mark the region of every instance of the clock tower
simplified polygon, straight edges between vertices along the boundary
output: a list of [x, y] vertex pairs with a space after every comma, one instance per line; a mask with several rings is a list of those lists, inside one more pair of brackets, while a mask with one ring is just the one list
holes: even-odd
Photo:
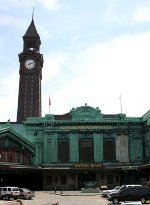
[[17, 122], [22, 122], [27, 117], [40, 117], [41, 115], [41, 86], [42, 74], [43, 60], [43, 56], [40, 52], [40, 48], [41, 42], [39, 34], [37, 32], [34, 22], [33, 18], [31, 22], [31, 23], [23, 37], [23, 50], [19, 55], [20, 68], [19, 72], [20, 76], [19, 86], [18, 103], [17, 118]]

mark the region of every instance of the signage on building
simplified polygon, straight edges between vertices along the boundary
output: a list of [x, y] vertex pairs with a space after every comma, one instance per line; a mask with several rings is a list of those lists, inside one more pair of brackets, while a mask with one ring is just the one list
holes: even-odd
[[102, 166], [102, 164], [98, 164], [90, 163], [86, 164], [88, 163], [76, 163], [78, 164], [74, 164], [73, 167], [76, 168], [101, 168]]
[[64, 126], [60, 128], [63, 129], [72, 129], [70, 130], [76, 129], [74, 130], [79, 129], [112, 129], [112, 126], [106, 125], [72, 125], [68, 126]]
[[122, 170], [126, 171], [127, 170], [137, 170], [137, 166], [124, 166], [123, 165]]

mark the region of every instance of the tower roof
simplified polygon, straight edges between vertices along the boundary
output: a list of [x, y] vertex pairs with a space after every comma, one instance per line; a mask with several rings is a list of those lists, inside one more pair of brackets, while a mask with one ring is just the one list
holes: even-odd
[[35, 37], [39, 37], [39, 33], [38, 35], [34, 22], [33, 18], [31, 22], [31, 23], [26, 32], [24, 36], [25, 37], [32, 37], [30, 36], [34, 37], [33, 36]]

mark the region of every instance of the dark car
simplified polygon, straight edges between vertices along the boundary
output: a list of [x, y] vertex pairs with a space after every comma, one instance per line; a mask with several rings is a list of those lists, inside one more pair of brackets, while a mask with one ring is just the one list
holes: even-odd
[[121, 201], [141, 201], [143, 204], [146, 203], [147, 200], [150, 200], [150, 188], [146, 187], [138, 186], [140, 187], [129, 187], [119, 191], [119, 192], [112, 194], [109, 196], [108, 200], [114, 202], [112, 203], [117, 204]]

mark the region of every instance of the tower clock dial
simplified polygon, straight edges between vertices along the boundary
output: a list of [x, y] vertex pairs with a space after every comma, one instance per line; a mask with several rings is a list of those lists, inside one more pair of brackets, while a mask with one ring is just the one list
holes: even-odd
[[26, 59], [25, 66], [27, 69], [31, 69], [34, 68], [35, 64], [34, 60], [30, 59], [28, 59], [27, 61]]

